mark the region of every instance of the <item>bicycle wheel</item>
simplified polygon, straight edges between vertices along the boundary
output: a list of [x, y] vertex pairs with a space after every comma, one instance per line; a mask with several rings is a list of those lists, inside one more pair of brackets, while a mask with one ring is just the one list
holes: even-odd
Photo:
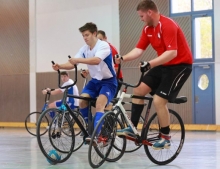
[[[31, 113], [26, 117], [25, 122], [25, 127], [28, 133], [29, 133], [34, 136], [36, 136], [37, 121], [41, 113], [42, 112], [33, 112]], [[45, 126], [45, 128], [41, 128], [40, 135], [44, 135], [47, 131], [46, 126], [49, 126], [49, 119], [48, 121], [47, 117], [45, 117], [41, 120], [44, 122]]]
[[88, 159], [91, 167], [93, 168], [97, 168], [101, 166], [104, 162], [108, 156], [114, 143], [117, 128], [115, 120], [115, 114], [112, 112], [108, 112], [106, 113], [105, 113], [99, 121], [99, 122], [96, 126], [93, 132], [89, 146]]
[[[43, 154], [48, 160], [52, 162], [52, 164], [61, 163], [67, 160], [71, 155], [74, 148], [75, 138], [74, 132], [73, 129], [72, 124], [69, 120], [64, 114], [61, 110], [54, 108], [53, 108], [43, 111], [39, 118], [37, 125], [37, 138], [38, 144]], [[49, 120], [49, 126], [47, 126], [48, 130], [48, 134], [44, 135], [40, 135], [40, 131], [42, 126], [43, 121], [41, 120], [45, 118], [46, 116]], [[52, 150], [56, 150], [61, 158], [58, 160], [54, 159], [47, 154]], [[52, 119], [50, 116], [51, 111], [52, 112], [54, 113], [54, 117]], [[65, 135], [62, 129], [65, 128]], [[68, 130], [68, 135], [67, 132], [67, 128]], [[65, 122], [64, 124], [64, 120], [65, 118]]]
[[[126, 147], [126, 141], [127, 141], [125, 137], [118, 137], [116, 134], [113, 146], [111, 149], [111, 150], [107, 158], [106, 157], [106, 161], [111, 162], [115, 162], [119, 160], [123, 155], [125, 151]], [[118, 118], [114, 120], [116, 120], [116, 122], [117, 130], [123, 129], [124, 127], [120, 120]]]
[[[84, 136], [80, 128], [73, 118], [71, 117], [72, 118], [71, 120], [72, 126], [73, 124], [73, 128], [75, 135], [75, 144], [73, 152], [78, 150], [83, 144], [84, 143], [83, 136]], [[73, 111], [74, 114], [78, 119], [84, 127], [85, 129], [87, 128], [87, 124], [84, 119], [80, 112], [78, 111]]]
[[[174, 111], [169, 109], [170, 117], [170, 134], [169, 134], [171, 137], [170, 141], [171, 145], [169, 149], [154, 150], [151, 146], [144, 146], [146, 154], [153, 163], [160, 165], [165, 165], [171, 162], [177, 157], [181, 150], [183, 146], [185, 137], [185, 130], [183, 122], [180, 116]], [[149, 120], [146, 127], [145, 131], [144, 131], [147, 141], [153, 144], [154, 142], [159, 140], [160, 131], [160, 127], [158, 117], [156, 113], [149, 119]]]
[[[139, 149], [142, 145], [136, 145], [133, 141], [129, 140], [127, 140], [127, 144], [126, 148], [125, 153], [130, 153], [135, 151]], [[137, 130], [139, 133], [140, 135], [142, 128], [142, 127], [144, 123], [144, 118], [141, 116], [139, 120], [138, 127], [137, 125]], [[126, 110], [126, 113], [127, 111], [129, 117], [131, 118], [131, 110]]]

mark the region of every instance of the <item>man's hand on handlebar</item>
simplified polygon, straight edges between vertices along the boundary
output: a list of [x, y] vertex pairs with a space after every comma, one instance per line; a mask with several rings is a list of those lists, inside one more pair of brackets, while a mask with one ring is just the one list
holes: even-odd
[[140, 68], [141, 72], [145, 72], [149, 70], [150, 68], [151, 70], [151, 66], [150, 63], [145, 61], [141, 61], [140, 64]]
[[49, 88], [45, 88], [47, 89], [42, 90], [42, 92], [44, 95], [51, 92], [51, 89]]
[[85, 78], [88, 76], [89, 72], [90, 71], [84, 69], [82, 70], [81, 71], [81, 75], [84, 79]]
[[77, 58], [70, 58], [68, 61], [73, 65], [77, 65], [78, 63]]
[[115, 64], [120, 64], [121, 62], [122, 59], [123, 61], [123, 57], [121, 55], [117, 54], [116, 54], [114, 58]]
[[60, 69], [60, 65], [56, 63], [52, 65], [52, 68], [56, 71], [58, 71]]

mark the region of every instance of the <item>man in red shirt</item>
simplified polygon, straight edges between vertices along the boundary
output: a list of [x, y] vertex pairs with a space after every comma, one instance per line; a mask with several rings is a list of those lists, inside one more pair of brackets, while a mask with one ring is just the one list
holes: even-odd
[[[118, 53], [115, 47], [107, 41], [107, 37], [104, 31], [102, 30], [98, 30], [97, 34], [97, 38], [104, 41], [108, 42], [110, 46], [112, 54], [113, 60], [114, 58]], [[115, 69], [117, 77], [117, 79], [120, 79], [118, 80], [123, 81], [123, 77], [121, 69], [118, 75], [118, 64], [114, 64]], [[118, 86], [116, 94], [114, 98], [116, 98], [119, 91], [122, 85], [123, 84], [118, 83]]]
[[[170, 120], [167, 105], [168, 101], [174, 101], [180, 90], [192, 71], [192, 63], [193, 61], [191, 52], [183, 33], [181, 29], [176, 22], [171, 19], [160, 14], [156, 4], [151, 0], [142, 0], [137, 7], [137, 12], [140, 18], [145, 24], [140, 37], [139, 41], [134, 49], [127, 54], [117, 59], [116, 57], [116, 63], [119, 63], [121, 60], [126, 61], [131, 61], [141, 56], [150, 43], [157, 53], [158, 57], [146, 62], [142, 65], [139, 66], [142, 71], [148, 71], [145, 75], [140, 85], [132, 91], [134, 95], [143, 96], [147, 95], [149, 93], [153, 96], [153, 100], [157, 113], [161, 129], [160, 128], [161, 136], [159, 141], [153, 144], [153, 148], [157, 150], [170, 147], [169, 133], [170, 131]], [[144, 101], [139, 99], [132, 99], [132, 111], [131, 120], [136, 128], [144, 106]], [[117, 135], [133, 135], [133, 130], [129, 127], [122, 130], [117, 131]]]

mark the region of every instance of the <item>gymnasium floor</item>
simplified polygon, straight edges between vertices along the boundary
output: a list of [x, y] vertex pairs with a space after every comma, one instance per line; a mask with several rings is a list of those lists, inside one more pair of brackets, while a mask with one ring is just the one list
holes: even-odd
[[[168, 165], [164, 166], [160, 166], [156, 165], [149, 160], [146, 155], [143, 146], [135, 152], [131, 153], [127, 153], [117, 162], [112, 163], [106, 162], [99, 169], [118, 169], [122, 168], [131, 169], [196, 169], [220, 169], [220, 132], [211, 132], [187, 131], [184, 145], [182, 150], [180, 154], [173, 162]], [[77, 152], [73, 153], [71, 157], [65, 162], [61, 164], [54, 165], [50, 165], [42, 154], [38, 146], [37, 141], [35, 137], [28, 134], [25, 129], [21, 128], [13, 129], [15, 128], [0, 128], [0, 169], [89, 169], [91, 168], [88, 162], [88, 157], [87, 153], [88, 147], [87, 145], [83, 145]]]

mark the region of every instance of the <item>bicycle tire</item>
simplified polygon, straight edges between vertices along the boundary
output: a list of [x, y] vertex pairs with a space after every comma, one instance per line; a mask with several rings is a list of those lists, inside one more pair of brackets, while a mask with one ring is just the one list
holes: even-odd
[[[36, 136], [37, 121], [41, 113], [42, 112], [33, 112], [31, 113], [26, 117], [25, 122], [25, 127], [28, 133], [34, 136]], [[44, 130], [43, 128], [40, 133], [40, 135], [44, 135], [47, 131], [47, 129]], [[47, 127], [49, 125], [49, 121], [47, 117], [46, 117], [42, 120], [46, 121], [44, 122], [47, 123]]]
[[[135, 151], [139, 149], [141, 149], [139, 148], [143, 145], [142, 144], [140, 145], [136, 145], [133, 141], [129, 140], [127, 140], [127, 144], [126, 148], [125, 153], [130, 153]], [[140, 134], [141, 132], [141, 130], [144, 123], [144, 118], [141, 116], [140, 115], [138, 126], [140, 128], [137, 129]], [[131, 112], [131, 110], [126, 110], [126, 112], [127, 112], [129, 117], [131, 118], [131, 116], [129, 112]]]
[[[117, 161], [124, 155], [126, 147], [126, 143], [127, 141], [125, 137], [118, 137], [116, 134], [114, 141], [113, 147], [112, 147], [110, 152], [107, 158], [106, 157], [106, 161], [111, 162], [115, 162]], [[116, 127], [117, 125], [117, 130], [119, 129], [123, 129], [124, 127], [120, 120], [117, 118], [114, 119], [117, 120]]]
[[[116, 135], [117, 125], [115, 128], [115, 124], [114, 119], [115, 115], [114, 112], [110, 112], [112, 111], [105, 113], [99, 121], [95, 128], [91, 137], [91, 140], [89, 146], [88, 157], [89, 163], [92, 168], [97, 168], [101, 166], [105, 161], [109, 154], [114, 143], [114, 139]], [[114, 128], [113, 132], [112, 132], [111, 128]], [[102, 149], [100, 152], [99, 148], [103, 148]], [[100, 131], [100, 127], [101, 128], [101, 132], [97, 132]]]
[[[63, 126], [57, 127], [58, 122], [62, 125], [63, 125], [61, 121], [64, 113], [60, 110], [55, 108], [51, 108], [46, 110], [42, 112], [39, 118], [37, 125], [37, 139], [39, 147], [44, 156], [54, 164], [61, 163], [67, 160], [71, 155], [74, 148], [75, 139], [75, 135], [73, 129], [72, 124], [67, 118], [66, 120], [68, 124], [70, 134], [68, 135], [64, 134], [60, 128]], [[48, 130], [48, 134], [46, 135], [40, 135], [40, 129], [42, 120], [44, 116], [48, 117], [50, 124]], [[48, 154], [49, 151], [54, 149], [58, 152], [61, 157], [61, 159], [57, 160], [50, 157]], [[49, 119], [49, 115], [52, 110], [55, 114], [56, 115], [54, 117]]]
[[[169, 134], [171, 137], [170, 142], [171, 144], [170, 149], [167, 149], [155, 150], [150, 146], [145, 145], [144, 147], [147, 155], [150, 160], [154, 163], [160, 165], [165, 165], [173, 161], [179, 154], [183, 146], [185, 137], [185, 130], [183, 122], [179, 114], [174, 111], [170, 109], [169, 108], [170, 118], [170, 134]], [[158, 118], [156, 113], [154, 113], [152, 117], [149, 120], [144, 131], [147, 141], [152, 143], [152, 145], [155, 141], [159, 140], [160, 128], [159, 124], [158, 123]]]
[[[74, 120], [73, 118], [71, 121], [71, 122], [73, 126], [73, 128], [75, 135], [75, 145], [73, 151], [74, 152], [78, 150], [80, 148], [81, 148], [84, 142], [82, 133], [81, 129], [79, 127]], [[85, 129], [87, 128], [87, 124], [84, 119], [80, 112], [78, 111], [73, 111], [73, 112], [84, 127]]]

